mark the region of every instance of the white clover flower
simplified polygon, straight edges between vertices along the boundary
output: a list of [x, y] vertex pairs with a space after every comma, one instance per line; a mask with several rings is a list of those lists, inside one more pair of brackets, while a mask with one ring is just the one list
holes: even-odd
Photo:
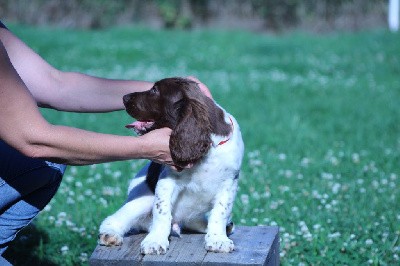
[[116, 179], [117, 179], [122, 176], [122, 172], [120, 171], [115, 171], [113, 174], [113, 178]]
[[321, 178], [327, 180], [331, 180], [333, 179], [333, 175], [332, 173], [328, 173], [324, 172], [322, 173], [321, 174]]
[[56, 220], [55, 223], [56, 228], [57, 227], [61, 227], [63, 223], [63, 221], [61, 220]]
[[341, 234], [340, 232], [333, 232], [335, 233], [328, 234], [328, 238], [333, 239], [338, 238], [342, 235]]
[[114, 194], [114, 188], [109, 186], [105, 186], [104, 188], [103, 186], [102, 193], [103, 195], [108, 196], [114, 196], [115, 192]]
[[60, 212], [57, 216], [58, 219], [65, 219], [67, 215], [66, 212]]
[[312, 234], [309, 232], [306, 233], [302, 236], [308, 241], [312, 241], [313, 239]]
[[335, 157], [334, 156], [330, 158], [330, 161], [332, 165], [337, 166], [339, 164], [339, 160]]
[[107, 200], [101, 197], [102, 198], [99, 198], [100, 203], [105, 207], [109, 206], [108, 205], [108, 204]]
[[244, 205], [248, 205], [249, 203], [249, 196], [246, 194], [242, 194], [240, 197], [241, 201]]
[[79, 257], [80, 261], [83, 262], [87, 262], [88, 258], [88, 254], [86, 253], [81, 253]]
[[259, 200], [261, 198], [260, 194], [256, 191], [255, 191], [251, 194], [252, 198], [253, 198], [257, 200]]
[[78, 202], [79, 200], [80, 202], [85, 200], [85, 197], [83, 195], [79, 195], [77, 198]]
[[69, 169], [69, 170], [72, 174], [76, 175], [78, 171], [78, 168], [75, 166], [71, 166]]
[[353, 163], [357, 163], [356, 164], [360, 162], [360, 157], [358, 153], [353, 153], [352, 155], [352, 159]]
[[279, 160], [283, 161], [286, 160], [287, 157], [286, 154], [281, 153], [281, 154], [278, 155]]
[[285, 170], [284, 174], [286, 178], [289, 178], [293, 176], [293, 171], [291, 170]]
[[53, 216], [49, 216], [48, 219], [50, 223], [53, 223], [55, 221], [55, 217]]
[[69, 247], [65, 245], [66, 246], [61, 247], [61, 251], [62, 255], [66, 255], [68, 253], [69, 249]]
[[68, 196], [66, 203], [70, 205], [71, 205], [75, 204], [75, 200], [73, 198], [69, 197]]
[[335, 183], [332, 188], [332, 192], [335, 194], [336, 194], [340, 191], [341, 185], [342, 184], [336, 183]]
[[84, 191], [84, 195], [89, 196], [93, 195], [93, 191], [91, 189], [87, 189]]
[[303, 167], [308, 167], [309, 165], [311, 160], [310, 159], [305, 157], [305, 158], [302, 159], [300, 165]]
[[76, 225], [72, 222], [72, 221], [66, 220], [65, 223], [67, 227], [72, 227]]
[[313, 227], [314, 230], [318, 230], [322, 227], [321, 226], [320, 224], [317, 224], [313, 225]]
[[372, 245], [373, 244], [373, 240], [371, 239], [367, 239], [365, 242], [366, 245]]
[[66, 175], [68, 176], [64, 176], [66, 177], [64, 178], [67, 183], [72, 183], [74, 181], [74, 177], [70, 175]]
[[279, 205], [278, 202], [272, 201], [270, 204], [270, 209], [274, 210], [278, 208]]
[[278, 187], [282, 194], [283, 193], [290, 191], [290, 188], [287, 186], [280, 186]]

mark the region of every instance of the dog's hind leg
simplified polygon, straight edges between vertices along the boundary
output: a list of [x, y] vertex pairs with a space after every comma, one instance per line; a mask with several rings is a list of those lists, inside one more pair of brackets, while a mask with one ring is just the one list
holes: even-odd
[[99, 244], [108, 246], [121, 245], [123, 241], [123, 236], [133, 228], [148, 230], [151, 219], [151, 212], [154, 199], [154, 195], [151, 193], [138, 193], [140, 192], [144, 192], [148, 189], [146, 183], [142, 182], [131, 189], [127, 202], [116, 212], [112, 215], [106, 218], [102, 223], [99, 230]]

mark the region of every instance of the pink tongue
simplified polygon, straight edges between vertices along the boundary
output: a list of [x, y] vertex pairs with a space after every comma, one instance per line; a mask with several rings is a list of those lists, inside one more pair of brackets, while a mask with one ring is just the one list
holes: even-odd
[[136, 121], [132, 123], [125, 126], [125, 127], [130, 129], [134, 128], [135, 129], [139, 129], [143, 128], [146, 123], [147, 122], [138, 121]]

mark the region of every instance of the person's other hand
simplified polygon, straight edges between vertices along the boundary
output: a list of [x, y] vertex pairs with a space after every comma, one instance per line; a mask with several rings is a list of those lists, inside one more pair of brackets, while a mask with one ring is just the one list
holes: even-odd
[[168, 128], [160, 128], [162, 129], [157, 129], [143, 135], [139, 137], [144, 145], [144, 149], [143, 153], [145, 154], [145, 158], [161, 164], [165, 164], [171, 166], [174, 170], [179, 171], [190, 168], [194, 165], [190, 164], [184, 167], [184, 168], [176, 166], [173, 161], [170, 152], [169, 145], [169, 141], [172, 130]]
[[173, 161], [170, 152], [169, 145], [169, 141], [172, 130], [168, 128], [160, 128], [162, 129], [157, 129], [149, 132], [139, 137], [143, 143], [144, 147], [143, 153], [144, 153], [146, 159], [154, 161], [158, 163], [165, 164], [173, 166]]
[[208, 88], [208, 87], [195, 77], [193, 76], [188, 76], [187, 79], [191, 80], [197, 83], [198, 83], [198, 85], [201, 91], [208, 97], [212, 99], [213, 99], [212, 95], [209, 89]]

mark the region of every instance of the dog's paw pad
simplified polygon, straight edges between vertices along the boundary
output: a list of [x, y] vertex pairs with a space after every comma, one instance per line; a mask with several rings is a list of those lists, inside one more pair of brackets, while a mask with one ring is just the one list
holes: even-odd
[[123, 237], [120, 236], [116, 234], [102, 233], [99, 235], [98, 241], [99, 245], [108, 246], [118, 246], [122, 245], [123, 241]]
[[206, 238], [205, 244], [205, 248], [207, 251], [221, 253], [228, 253], [233, 251], [234, 249], [234, 245], [232, 240], [225, 236], [211, 236], [207, 235]]
[[141, 252], [142, 254], [153, 255], [161, 255], [166, 253], [168, 249], [169, 244], [168, 240], [163, 241], [154, 239], [151, 237], [147, 237], [142, 241], [141, 246]]

